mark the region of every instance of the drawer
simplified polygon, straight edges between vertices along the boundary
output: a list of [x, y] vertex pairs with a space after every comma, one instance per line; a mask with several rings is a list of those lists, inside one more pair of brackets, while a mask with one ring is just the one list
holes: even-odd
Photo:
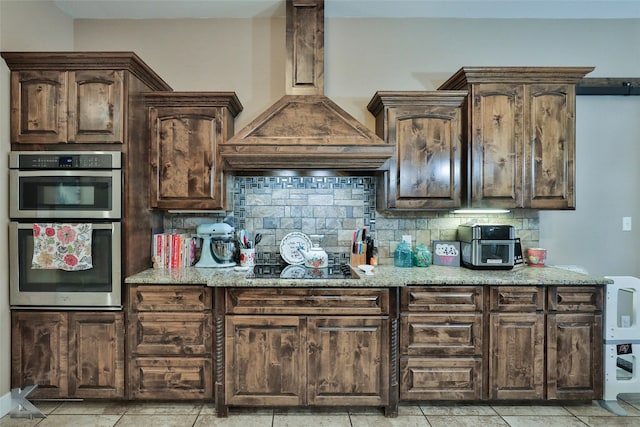
[[197, 285], [192, 286], [188, 285], [170, 285], [168, 286], [131, 286], [129, 292], [129, 306], [131, 311], [198, 311], [196, 312], [209, 311], [212, 309], [212, 294], [211, 289], [205, 286]]
[[571, 312], [598, 312], [602, 311], [603, 303], [603, 297], [604, 287], [600, 286], [553, 286], [548, 288], [548, 310], [562, 312], [566, 311]]
[[226, 312], [230, 314], [289, 314], [300, 315], [315, 314], [338, 315], [383, 315], [389, 313], [389, 289], [346, 289], [342, 288], [330, 289], [326, 288], [322, 289], [242, 288], [228, 288], [226, 292]]
[[130, 363], [130, 375], [129, 380], [130, 398], [145, 400], [196, 400], [211, 399], [213, 395], [213, 375], [211, 358], [135, 358]]
[[490, 289], [490, 311], [513, 312], [531, 312], [544, 310], [545, 298], [544, 300], [545, 287], [539, 286], [492, 286]]
[[401, 311], [420, 312], [472, 312], [476, 311], [481, 312], [483, 304], [483, 287], [477, 286], [466, 286], [436, 287], [426, 286], [424, 287], [409, 287], [401, 289]]
[[478, 358], [426, 358], [406, 357], [400, 359], [400, 400], [480, 400], [482, 396], [482, 360]]
[[482, 338], [483, 332], [482, 313], [474, 314], [410, 314], [401, 316], [400, 335], [400, 355], [419, 356], [431, 355], [446, 356], [461, 355], [480, 356], [482, 352]]
[[129, 316], [129, 348], [132, 353], [138, 355], [152, 355], [156, 356], [177, 355], [199, 355], [212, 354], [212, 315], [205, 313], [140, 313]]

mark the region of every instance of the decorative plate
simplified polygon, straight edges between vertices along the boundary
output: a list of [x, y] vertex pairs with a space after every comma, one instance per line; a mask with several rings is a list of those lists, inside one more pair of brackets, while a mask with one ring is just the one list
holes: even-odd
[[280, 279], [301, 279], [305, 277], [306, 273], [306, 268], [300, 265], [290, 265], [285, 267], [280, 274]]
[[280, 254], [284, 261], [293, 265], [303, 264], [305, 260], [302, 254], [297, 249], [307, 250], [311, 249], [312, 243], [308, 235], [300, 232], [291, 232], [283, 238], [280, 244]]

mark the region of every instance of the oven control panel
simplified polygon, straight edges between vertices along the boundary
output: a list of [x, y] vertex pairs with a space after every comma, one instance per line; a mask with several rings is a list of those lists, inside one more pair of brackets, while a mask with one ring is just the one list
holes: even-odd
[[89, 152], [10, 152], [9, 168], [26, 170], [27, 169], [45, 169], [49, 170], [72, 169], [121, 169], [121, 152]]

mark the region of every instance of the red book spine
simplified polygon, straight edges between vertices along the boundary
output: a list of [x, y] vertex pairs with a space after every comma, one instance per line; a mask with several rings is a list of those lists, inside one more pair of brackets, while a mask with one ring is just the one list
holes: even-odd
[[180, 235], [176, 234], [171, 234], [171, 268], [178, 268], [180, 267], [181, 241]]

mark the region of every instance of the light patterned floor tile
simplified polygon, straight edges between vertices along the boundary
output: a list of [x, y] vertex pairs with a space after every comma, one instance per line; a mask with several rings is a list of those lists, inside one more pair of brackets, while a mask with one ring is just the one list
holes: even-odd
[[498, 414], [502, 416], [510, 416], [514, 415], [527, 416], [569, 416], [572, 414], [561, 406], [543, 405], [524, 405], [520, 404], [508, 405], [495, 405], [490, 405], [495, 411]]
[[178, 415], [172, 414], [159, 414], [155, 415], [145, 414], [124, 414], [115, 426], [117, 427], [139, 427], [143, 426], [164, 427], [192, 427], [196, 421], [197, 414], [190, 415], [182, 414]]
[[583, 422], [581, 422], [578, 418], [571, 416], [538, 416], [532, 415], [530, 416], [503, 416], [504, 420], [512, 427], [542, 427], [540, 426], [549, 427], [585, 427]]
[[640, 426], [640, 417], [610, 417], [588, 416], [579, 416], [578, 418], [587, 425], [591, 427], [636, 427]]
[[194, 427], [269, 427], [272, 425], [273, 417], [272, 415], [248, 415], [233, 415], [226, 418], [219, 418], [213, 415], [200, 415], [195, 422]]
[[451, 415], [456, 416], [460, 415], [475, 416], [480, 416], [497, 415], [496, 411], [489, 405], [464, 403], [421, 403], [420, 406], [424, 414], [428, 416], [431, 415]]
[[378, 416], [366, 415], [351, 415], [350, 418], [352, 427], [423, 427], [430, 426], [426, 418], [422, 415], [412, 415], [400, 416], [396, 418], [387, 418], [382, 415]]
[[129, 404], [127, 409], [126, 414], [171, 414], [175, 415], [186, 414], [195, 414], [197, 415], [202, 407], [202, 403], [162, 402], [155, 402], [153, 403], [135, 403]]
[[75, 414], [111, 415], [121, 415], [125, 413], [130, 406], [125, 402], [64, 402], [51, 412], [57, 415], [68, 414], [66, 415]]
[[432, 416], [426, 416], [428, 421], [432, 427], [475, 427], [479, 426], [486, 427], [507, 427], [509, 426], [500, 416], [496, 415], [470, 416], [448, 416], [434, 415]]
[[42, 418], [33, 419], [17, 418], [11, 418], [9, 414], [8, 414], [1, 418], [0, 419], [0, 427], [31, 427], [36, 425], [41, 422]]
[[[565, 404], [564, 408], [574, 415], [579, 416], [602, 416], [607, 417], [616, 416], [616, 415], [604, 408], [597, 402], [595, 401], [588, 403]], [[640, 410], [623, 401], [618, 401], [619, 406], [630, 416], [640, 416]]]
[[200, 411], [200, 415], [215, 415], [216, 413], [215, 403], [204, 403]]
[[39, 409], [39, 410], [45, 414], [50, 414], [62, 404], [61, 402], [51, 401], [41, 401], [35, 400], [31, 402]]
[[119, 415], [58, 415], [52, 414], [41, 421], [38, 425], [38, 427], [111, 427], [115, 426], [121, 416]]
[[329, 415], [333, 416], [348, 415], [349, 409], [348, 407], [298, 407], [300, 408], [293, 407], [288, 408], [276, 408], [274, 411], [274, 415], [288, 415], [292, 416], [299, 415]]
[[350, 419], [348, 415], [324, 415], [320, 414], [308, 415], [294, 415], [274, 414], [273, 421], [273, 427], [342, 427], [351, 427]]

